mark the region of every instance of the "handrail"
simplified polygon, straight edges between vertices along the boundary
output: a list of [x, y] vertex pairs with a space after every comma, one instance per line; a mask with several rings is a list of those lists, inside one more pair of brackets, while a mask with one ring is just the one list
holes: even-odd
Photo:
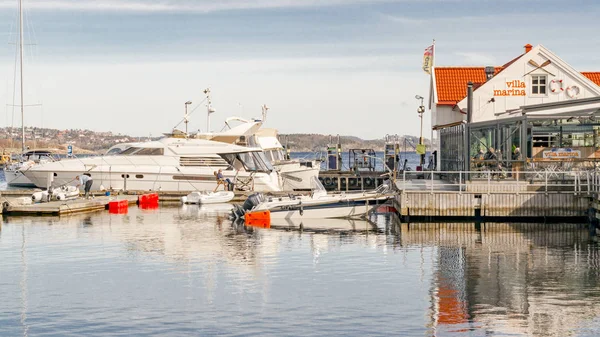
[[[427, 191], [431, 193], [438, 191], [456, 191], [460, 193], [470, 190], [489, 194], [497, 190], [496, 186], [501, 185], [507, 187], [507, 191], [518, 194], [524, 186], [536, 188], [546, 193], [550, 190], [559, 188], [561, 192], [572, 192], [576, 194], [600, 194], [600, 169], [593, 170], [573, 170], [567, 171], [549, 170], [509, 172], [496, 170], [474, 171], [404, 171], [397, 177], [397, 187], [403, 191]], [[517, 177], [509, 177], [510, 172]], [[511, 186], [517, 189], [511, 190]]]

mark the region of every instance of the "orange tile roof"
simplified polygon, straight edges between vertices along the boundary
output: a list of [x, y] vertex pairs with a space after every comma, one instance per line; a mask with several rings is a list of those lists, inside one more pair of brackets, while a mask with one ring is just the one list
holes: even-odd
[[[486, 82], [485, 67], [437, 67], [435, 70], [436, 85], [438, 100], [438, 105], [455, 105], [468, 95], [466, 88], [469, 81], [474, 82], [474, 90]], [[598, 85], [600, 86], [600, 72], [582, 72], [582, 74]], [[520, 56], [501, 67], [495, 67], [495, 75], [517, 60]]]
[[583, 72], [581, 73], [596, 84], [600, 86], [600, 72]]
[[[486, 82], [485, 67], [435, 67], [435, 76], [438, 101], [438, 105], [454, 105], [467, 96], [467, 83], [470, 81], [475, 84], [479, 83], [480, 84]], [[504, 68], [499, 67], [495, 67], [495, 75]]]

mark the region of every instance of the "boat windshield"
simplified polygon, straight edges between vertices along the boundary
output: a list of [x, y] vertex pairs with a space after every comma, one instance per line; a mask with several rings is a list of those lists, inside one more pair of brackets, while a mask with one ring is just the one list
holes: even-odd
[[31, 151], [22, 155], [21, 161], [33, 161], [37, 163], [44, 161], [56, 161], [60, 159], [52, 153], [47, 151], [41, 151], [39, 152]]
[[264, 152], [253, 152], [254, 157], [255, 155], [255, 159], [258, 163], [259, 161], [261, 165], [267, 169], [265, 170], [271, 171], [274, 169], [269, 159], [265, 156]]
[[270, 172], [274, 169], [270, 161], [266, 158], [262, 152], [243, 152], [245, 153], [231, 154], [224, 154], [220, 155], [231, 167], [237, 168], [241, 165], [237, 164], [240, 163], [246, 171]]

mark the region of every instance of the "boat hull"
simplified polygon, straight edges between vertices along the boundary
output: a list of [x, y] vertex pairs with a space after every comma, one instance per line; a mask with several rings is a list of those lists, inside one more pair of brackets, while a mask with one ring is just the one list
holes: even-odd
[[[89, 172], [93, 180], [91, 190], [100, 190], [104, 189], [113, 190], [166, 191], [212, 191], [218, 186], [214, 174], [216, 169], [209, 167], [182, 167], [174, 165], [104, 165], [100, 159], [93, 159], [88, 162], [65, 160], [60, 162], [37, 165], [23, 172], [28, 179], [36, 186], [41, 188], [56, 187], [66, 185], [78, 185], [78, 180], [74, 178], [84, 172]], [[236, 183], [236, 188], [244, 187], [241, 181], [253, 181], [245, 186], [248, 190], [265, 192], [274, 191], [280, 191], [279, 178], [276, 172], [266, 173], [259, 172], [252, 174], [248, 172], [242, 171], [237, 174], [237, 181], [235, 171], [223, 171], [224, 177]]]
[[320, 219], [343, 218], [365, 218], [378, 207], [388, 199], [369, 199], [366, 200], [333, 201], [308, 205], [294, 205], [277, 207], [270, 209], [270, 215], [271, 219]]
[[7, 183], [7, 185], [15, 187], [36, 187], [36, 185], [22, 173], [20, 171], [16, 170], [8, 170], [4, 170], [5, 179]]

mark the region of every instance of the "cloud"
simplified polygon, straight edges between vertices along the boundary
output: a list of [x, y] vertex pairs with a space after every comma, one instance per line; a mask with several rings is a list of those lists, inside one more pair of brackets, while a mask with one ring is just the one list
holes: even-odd
[[427, 20], [419, 18], [414, 18], [410, 17], [393, 15], [382, 13], [378, 13], [380, 17], [384, 20], [409, 25], [419, 25], [424, 23], [428, 21]]
[[486, 54], [474, 52], [455, 52], [454, 54], [456, 55], [464, 58], [464, 62], [471, 65], [495, 65], [496, 63], [496, 59], [491, 56]]
[[[48, 1], [38, 0], [30, 0], [26, 5], [27, 8], [42, 10], [71, 10], [94, 11], [116, 11], [139, 12], [197, 12], [204, 13], [228, 10], [257, 9], [282, 8], [317, 7], [382, 3], [391, 2], [391, 0], [255, 0], [251, 1], [241, 0], [222, 0], [218, 1], [198, 0], [194, 1], [174, 0], [167, 1], [149, 0], [135, 0], [107, 1], [85, 0], [52, 0]], [[0, 0], [0, 8], [8, 8], [13, 9], [17, 6], [14, 1], [4, 0]]]

